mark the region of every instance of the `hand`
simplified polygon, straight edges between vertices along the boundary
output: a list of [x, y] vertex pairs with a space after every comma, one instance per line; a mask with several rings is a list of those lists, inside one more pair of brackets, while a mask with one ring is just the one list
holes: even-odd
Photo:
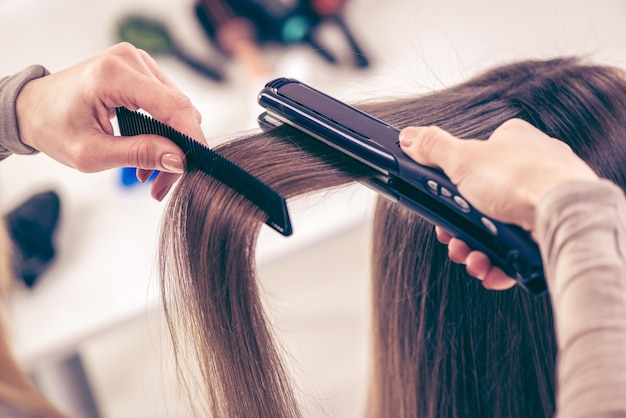
[[158, 67], [155, 61], [145, 52], [127, 43], [121, 43], [110, 48], [103, 53], [57, 73], [28, 82], [17, 96], [16, 106], [19, 133], [23, 142], [64, 164], [84, 172], [95, 172], [118, 167], [137, 167], [137, 176], [142, 183], [149, 178], [153, 170], [162, 171], [152, 184], [151, 195], [158, 200], [162, 200], [173, 184], [184, 171], [184, 154], [174, 143], [163, 137], [152, 135], [140, 135], [132, 137], [114, 137], [111, 121], [115, 114], [115, 107], [124, 106], [132, 110], [142, 108], [158, 120], [198, 140], [205, 141], [200, 127], [201, 117], [190, 101]]
[[[442, 169], [465, 198], [478, 210], [499, 221], [516, 224], [533, 233], [535, 226], [535, 208], [542, 197], [552, 189], [565, 182], [577, 179], [599, 179], [588, 165], [572, 152], [566, 144], [545, 134], [526, 122], [518, 119], [512, 119], [499, 126], [487, 141], [475, 140], [461, 140], [437, 127], [412, 127], [404, 129], [400, 134], [400, 143], [405, 153], [419, 163]], [[452, 261], [466, 264], [468, 273], [483, 280], [483, 286], [494, 289], [510, 288], [515, 282], [497, 267], [493, 267], [485, 254], [470, 249], [465, 243], [438, 228], [438, 237], [440, 241], [449, 245], [449, 255]]]

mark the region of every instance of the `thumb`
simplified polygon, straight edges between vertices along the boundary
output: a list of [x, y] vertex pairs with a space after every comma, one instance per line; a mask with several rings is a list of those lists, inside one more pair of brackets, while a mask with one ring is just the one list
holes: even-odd
[[90, 154], [94, 157], [89, 159], [94, 164], [85, 171], [97, 171], [111, 168], [124, 167], [134, 167], [149, 170], [156, 170], [178, 174], [184, 173], [185, 161], [183, 152], [171, 140], [155, 135], [137, 135], [135, 136], [117, 136], [108, 140], [94, 141]]
[[420, 164], [439, 168], [445, 171], [449, 171], [453, 156], [457, 153], [457, 148], [464, 142], [459, 140], [446, 131], [436, 126], [429, 126], [425, 127], [409, 127], [402, 130], [399, 135], [400, 144], [403, 150], [407, 155]]

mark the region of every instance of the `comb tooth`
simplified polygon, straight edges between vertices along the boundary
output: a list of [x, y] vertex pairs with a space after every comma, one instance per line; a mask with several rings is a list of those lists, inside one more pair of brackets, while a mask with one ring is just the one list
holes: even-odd
[[156, 134], [170, 139], [185, 153], [188, 167], [194, 167], [204, 172], [239, 193], [262, 210], [268, 217], [266, 223], [271, 227], [286, 236], [291, 235], [292, 229], [285, 199], [269, 186], [231, 161], [200, 143], [179, 132], [167, 125], [144, 114], [121, 107], [116, 109], [117, 117], [121, 135], [130, 136], [141, 134]]

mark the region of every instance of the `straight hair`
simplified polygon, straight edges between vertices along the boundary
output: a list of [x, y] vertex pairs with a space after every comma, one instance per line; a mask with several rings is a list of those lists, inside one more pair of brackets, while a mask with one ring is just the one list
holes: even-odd
[[[448, 258], [446, 247], [436, 241], [433, 226], [400, 205], [382, 198], [376, 203], [372, 258], [372, 370], [367, 409], [369, 417], [552, 417], [555, 411], [555, 369], [557, 348], [549, 296], [533, 297], [516, 287], [506, 291], [489, 291]], [[239, 194], [197, 170], [185, 174], [168, 201], [163, 220], [158, 257], [163, 299], [181, 378], [189, 391], [198, 415], [221, 417], [297, 417], [302, 415], [295, 399], [292, 380], [281, 363], [281, 352], [261, 303], [256, 277], [255, 246], [265, 215]], [[526, 61], [498, 67], [461, 84], [427, 95], [362, 104], [359, 108], [398, 127], [436, 125], [461, 138], [486, 139], [500, 124], [512, 118], [522, 118], [551, 136], [563, 140], [599, 174], [625, 188], [624, 168], [626, 152], [626, 79], [619, 69], [585, 63], [575, 57], [540, 61]], [[349, 184], [372, 175], [370, 169], [292, 128], [286, 126], [222, 144], [218, 150], [288, 198]]]

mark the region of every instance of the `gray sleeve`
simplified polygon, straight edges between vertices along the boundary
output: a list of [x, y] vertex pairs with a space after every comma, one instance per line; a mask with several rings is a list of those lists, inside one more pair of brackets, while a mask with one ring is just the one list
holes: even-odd
[[537, 237], [541, 248], [554, 310], [557, 338], [559, 344], [557, 409], [559, 418], [586, 417], [626, 417], [626, 200], [621, 189], [609, 181], [575, 181], [562, 185], [545, 197], [537, 206]]
[[34, 149], [26, 145], [20, 140], [17, 122], [15, 104], [17, 96], [23, 86], [28, 82], [34, 79], [50, 74], [43, 66], [33, 65], [9, 77], [0, 78], [0, 161], [13, 153], [20, 154], [32, 154], [38, 152]]

